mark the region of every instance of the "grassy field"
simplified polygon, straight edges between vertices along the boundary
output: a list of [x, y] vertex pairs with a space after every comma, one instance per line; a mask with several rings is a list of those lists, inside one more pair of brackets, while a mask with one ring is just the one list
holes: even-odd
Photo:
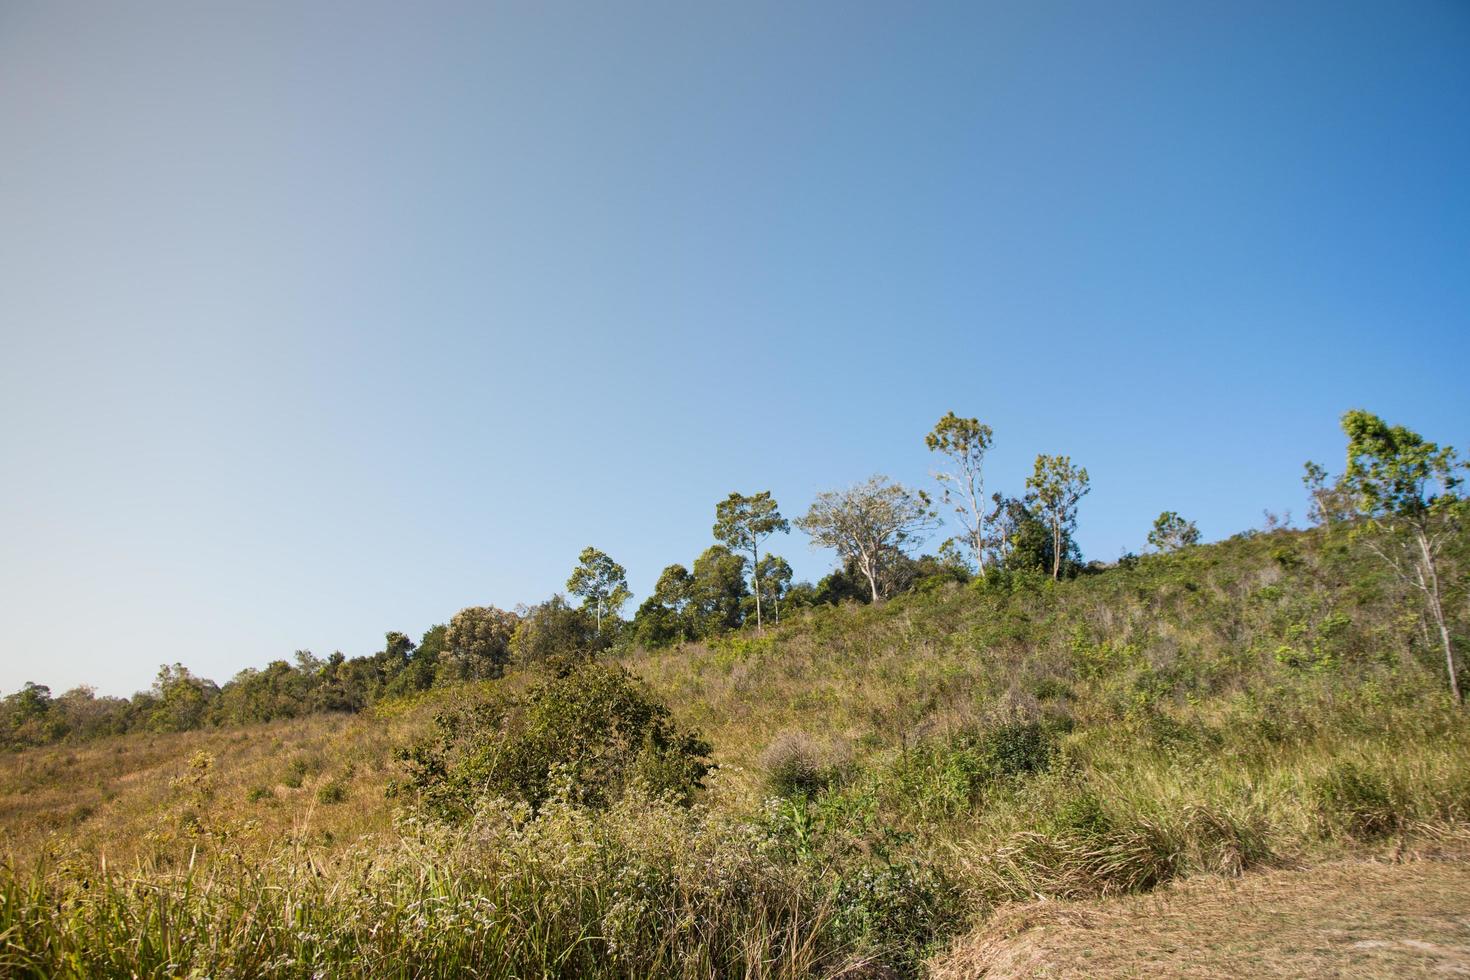
[[393, 751], [425, 733], [437, 712], [499, 688], [534, 684], [529, 672], [367, 711], [243, 729], [126, 737], [24, 752], [0, 759], [0, 824], [8, 857], [0, 885], [0, 972], [21, 976], [896, 976], [921, 974], [956, 942], [1029, 902], [1144, 895], [1184, 879], [1311, 865], [1345, 855], [1457, 839], [1470, 817], [1470, 728], [1451, 702], [1416, 606], [1346, 539], [1318, 532], [1276, 532], [1158, 556], [1060, 584], [1022, 575], [924, 588], [881, 605], [819, 608], [754, 637], [621, 656], [683, 723], [703, 731], [719, 767], [692, 807], [635, 793], [595, 811], [555, 798], [537, 811], [487, 798], [466, 824], [444, 827], [384, 792], [399, 767]]

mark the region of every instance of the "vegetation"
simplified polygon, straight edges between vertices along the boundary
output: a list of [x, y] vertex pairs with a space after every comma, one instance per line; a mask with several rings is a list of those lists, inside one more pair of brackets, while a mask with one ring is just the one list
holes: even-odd
[[936, 525], [936, 517], [924, 491], [912, 491], [877, 474], [863, 483], [843, 491], [821, 493], [797, 524], [811, 536], [815, 545], [834, 549], [846, 561], [852, 563], [868, 582], [871, 600], [876, 603], [895, 591], [895, 570], [905, 549], [921, 541], [923, 533]]
[[[790, 524], [780, 513], [776, 502], [768, 490], [748, 497], [734, 492], [716, 506], [716, 522], [712, 529], [714, 536], [733, 551], [749, 551], [753, 578], [757, 634], [762, 630], [762, 609], [763, 591], [761, 581], [762, 572], [770, 570], [761, 564], [759, 544], [773, 534], [789, 532]], [[787, 567], [788, 581], [790, 571]]]
[[[19, 976], [915, 976], [964, 933], [1015, 902], [1133, 895], [1191, 875], [1304, 864], [1363, 848], [1463, 837], [1470, 822], [1470, 728], [1443, 666], [1470, 629], [1470, 536], [1460, 522], [1453, 455], [1388, 428], [1395, 451], [1355, 438], [1356, 416], [1347, 433], [1359, 450], [1334, 485], [1350, 489], [1361, 510], [1311, 530], [1248, 531], [1215, 544], [1185, 543], [1105, 567], [1069, 558], [1081, 473], [1046, 463], [1037, 473], [1063, 476], [1071, 511], [1043, 499], [998, 501], [982, 577], [951, 558], [904, 554], [929, 512], [922, 495], [879, 481], [866, 485], [909, 509], [874, 570], [854, 560], [819, 583], [782, 587], [780, 627], [757, 634], [754, 595], [780, 577], [722, 544], [669, 569], [630, 622], [555, 598], [530, 610], [466, 610], [417, 644], [390, 632], [382, 652], [354, 660], [302, 657], [217, 687], [172, 666], [149, 693], [86, 716], [85, 698], [29, 686], [5, 700], [6, 733], [22, 750], [0, 757], [0, 815], [9, 857], [0, 878], [0, 973]], [[1416, 568], [1438, 580], [1438, 616]]]
[[1197, 544], [1200, 539], [1200, 534], [1194, 522], [1186, 520], [1174, 511], [1164, 511], [1156, 520], [1148, 536], [1148, 544], [1162, 552], [1174, 551]]
[[935, 427], [926, 437], [926, 446], [932, 451], [942, 453], [951, 460], [954, 469], [937, 471], [934, 476], [942, 485], [942, 498], [946, 504], [952, 504], [963, 529], [965, 542], [981, 576], [985, 575], [989, 536], [987, 532], [988, 516], [984, 506], [984, 457], [993, 442], [993, 429], [976, 418], [960, 418], [951, 410], [936, 423]]

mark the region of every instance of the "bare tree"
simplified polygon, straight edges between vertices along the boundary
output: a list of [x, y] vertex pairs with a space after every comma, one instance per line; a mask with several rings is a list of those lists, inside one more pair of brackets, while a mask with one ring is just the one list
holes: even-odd
[[923, 533], [938, 525], [928, 494], [890, 482], [886, 476], [876, 475], [848, 490], [824, 492], [817, 497], [807, 514], [795, 522], [818, 546], [834, 548], [845, 559], [851, 560], [869, 582], [873, 602], [882, 602], [886, 569], [894, 556], [921, 542]]

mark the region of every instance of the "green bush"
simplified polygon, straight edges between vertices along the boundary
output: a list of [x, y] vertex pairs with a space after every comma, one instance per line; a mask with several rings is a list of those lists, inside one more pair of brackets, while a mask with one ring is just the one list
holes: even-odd
[[980, 745], [991, 772], [996, 776], [1009, 777], [1028, 775], [1043, 771], [1050, 766], [1055, 750], [1052, 738], [1039, 722], [1018, 722], [1000, 725], [991, 729], [982, 737]]
[[470, 815], [483, 797], [499, 797], [528, 804], [534, 812], [554, 794], [578, 806], [604, 807], [616, 801], [634, 784], [652, 795], [671, 795], [686, 804], [711, 768], [708, 741], [675, 725], [666, 706], [655, 699], [643, 683], [621, 667], [588, 662], [521, 695], [496, 694], [436, 718], [436, 731], [423, 741], [398, 753], [405, 775], [392, 784], [390, 792], [411, 796], [423, 810], [440, 819], [458, 821]]

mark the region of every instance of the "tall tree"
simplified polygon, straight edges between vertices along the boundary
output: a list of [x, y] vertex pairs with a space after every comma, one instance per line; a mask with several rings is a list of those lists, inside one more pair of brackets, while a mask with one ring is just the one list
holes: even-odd
[[780, 599], [786, 595], [793, 577], [793, 570], [787, 561], [780, 556], [768, 553], [759, 560], [755, 574], [757, 586], [757, 598], [765, 597], [771, 601], [773, 609], [775, 622], [779, 625]]
[[983, 462], [993, 439], [993, 429], [976, 418], [959, 418], [951, 411], [941, 418], [925, 439], [929, 450], [946, 454], [952, 461], [953, 469], [935, 471], [934, 476], [942, 484], [942, 498], [946, 504], [952, 505], [965, 530], [965, 538], [982, 577], [986, 574], [985, 554], [987, 513], [985, 508]]
[[880, 585], [894, 556], [921, 542], [923, 532], [936, 527], [937, 520], [928, 495], [889, 481], [886, 476], [875, 475], [863, 483], [842, 491], [824, 492], [817, 497], [807, 514], [796, 522], [818, 546], [835, 548], [843, 559], [850, 559], [867, 579], [873, 602], [880, 602], [884, 596]]
[[1443, 608], [1441, 558], [1462, 521], [1465, 501], [1459, 495], [1461, 465], [1452, 446], [1441, 447], [1403, 426], [1390, 426], [1379, 417], [1361, 409], [1345, 413], [1341, 425], [1348, 439], [1347, 466], [1341, 483], [1353, 496], [1359, 514], [1367, 520], [1356, 530], [1364, 542], [1403, 582], [1419, 591], [1440, 634], [1452, 696], [1457, 704], [1462, 701], [1452, 643]]
[[749, 496], [734, 492], [716, 505], [716, 522], [713, 527], [713, 536], [733, 550], [750, 553], [756, 607], [757, 633], [762, 629], [762, 608], [761, 567], [759, 551], [760, 543], [774, 533], [788, 533], [790, 523], [781, 514], [770, 490]]
[[1041, 453], [1036, 459], [1033, 473], [1026, 481], [1030, 499], [1034, 502], [1040, 518], [1051, 532], [1053, 559], [1052, 576], [1054, 580], [1060, 577], [1064, 539], [1075, 528], [1077, 505], [1090, 490], [1090, 481], [1086, 469], [1073, 466], [1069, 456], [1049, 456]]
[[589, 545], [579, 556], [579, 563], [567, 582], [568, 591], [582, 599], [584, 608], [595, 610], [596, 628], [600, 634], [603, 614], [615, 615], [632, 595], [628, 588], [625, 569], [606, 554]]
[[1198, 543], [1200, 534], [1194, 522], [1186, 520], [1176, 512], [1166, 511], [1159, 515], [1147, 537], [1148, 543], [1161, 552], [1172, 552]]

